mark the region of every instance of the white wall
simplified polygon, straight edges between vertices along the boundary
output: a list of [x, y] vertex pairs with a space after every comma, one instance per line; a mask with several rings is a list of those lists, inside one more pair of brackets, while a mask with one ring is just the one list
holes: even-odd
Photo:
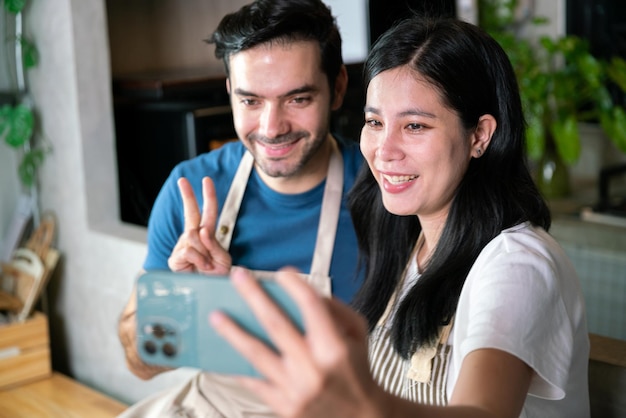
[[[1, 259], [3, 241], [9, 229], [14, 212], [15, 212], [16, 202], [20, 193], [20, 185], [17, 173], [17, 168], [19, 155], [17, 151], [7, 145], [4, 141], [0, 140], [0, 257]], [[14, 29], [14, 25], [8, 19], [4, 7], [0, 7], [0, 21], [3, 22], [0, 37], [0, 92], [7, 92], [13, 90], [15, 82], [14, 77], [14, 63], [12, 45], [5, 37], [10, 37], [11, 33]]]
[[17, 174], [17, 152], [11, 148], [4, 142], [0, 142], [0, 254], [4, 254], [4, 240], [11, 226], [12, 219], [14, 215], [17, 200], [20, 193], [20, 186]]
[[116, 331], [117, 318], [130, 293], [134, 277], [141, 266], [145, 251], [145, 230], [120, 224], [117, 217], [116, 171], [110, 87], [109, 59], [104, 0], [50, 0], [32, 2], [27, 24], [34, 30], [41, 55], [40, 65], [30, 75], [33, 97], [41, 114], [42, 128], [54, 148], [46, 161], [41, 174], [41, 208], [54, 210], [58, 219], [58, 247], [62, 254], [62, 260], [49, 286], [49, 309], [53, 347], [63, 349], [56, 361], [68, 369], [78, 380], [128, 402], [136, 400], [181, 378], [184, 372], [171, 373], [147, 383], [136, 378], [127, 371]]

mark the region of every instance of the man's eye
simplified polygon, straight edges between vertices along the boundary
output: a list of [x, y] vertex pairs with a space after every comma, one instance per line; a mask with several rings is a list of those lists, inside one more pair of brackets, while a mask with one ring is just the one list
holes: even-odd
[[307, 103], [311, 100], [310, 99], [309, 97], [296, 97], [292, 99], [292, 103], [293, 102], [297, 104], [302, 104]]
[[258, 101], [255, 99], [242, 99], [241, 102], [242, 103], [247, 106], [252, 106], [258, 104]]

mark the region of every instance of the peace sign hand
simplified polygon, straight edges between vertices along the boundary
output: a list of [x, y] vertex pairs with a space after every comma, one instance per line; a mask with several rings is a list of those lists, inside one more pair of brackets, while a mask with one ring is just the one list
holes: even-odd
[[229, 253], [220, 245], [215, 236], [215, 228], [218, 214], [216, 194], [213, 182], [209, 177], [204, 177], [202, 181], [203, 202], [202, 215], [198, 209], [198, 204], [192, 186], [186, 178], [179, 178], [178, 185], [183, 202], [184, 218], [184, 230], [173, 250], [168, 260], [168, 266], [172, 271], [189, 272], [199, 272], [209, 274], [228, 274], [232, 264], [232, 259]]

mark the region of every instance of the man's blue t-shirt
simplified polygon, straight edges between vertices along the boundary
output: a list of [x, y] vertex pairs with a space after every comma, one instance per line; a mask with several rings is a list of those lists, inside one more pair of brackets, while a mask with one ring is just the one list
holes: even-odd
[[[255, 270], [275, 271], [287, 265], [296, 267], [303, 273], [309, 273], [315, 245], [325, 182], [304, 193], [296, 194], [281, 194], [269, 188], [253, 169], [245, 192], [233, 234], [230, 249], [233, 264]], [[148, 225], [148, 253], [143, 266], [145, 270], [168, 270], [167, 261], [184, 228], [183, 205], [176, 181], [181, 177], [186, 177], [193, 187], [200, 210], [203, 204], [201, 181], [204, 176], [211, 177], [215, 185], [218, 207], [220, 213], [245, 148], [239, 140], [224, 145], [218, 149], [178, 164], [166, 180], [153, 206]], [[342, 202], [330, 270], [333, 295], [348, 303], [360, 285], [361, 275], [357, 274], [358, 245], [347, 204], [347, 195], [363, 162], [358, 144], [338, 141], [344, 164], [344, 180]]]

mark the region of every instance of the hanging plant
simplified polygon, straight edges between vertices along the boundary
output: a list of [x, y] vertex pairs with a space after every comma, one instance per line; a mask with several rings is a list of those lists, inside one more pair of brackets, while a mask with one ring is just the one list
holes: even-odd
[[22, 59], [23, 65], [25, 69], [29, 69], [37, 66], [39, 60], [39, 56], [38, 51], [34, 43], [25, 37], [21, 36], [16, 40], [20, 43], [22, 51]]
[[16, 14], [22, 11], [25, 6], [26, 2], [26, 0], [4, 0], [5, 8], [7, 11], [13, 14]]
[[[20, 103], [13, 105], [5, 105], [0, 108], [0, 141], [15, 149], [22, 152], [22, 158], [18, 168], [18, 175], [21, 182], [28, 190], [35, 185], [38, 170], [44, 161], [46, 151], [40, 148], [31, 148], [35, 131], [35, 119], [33, 109], [25, 103]], [[16, 70], [23, 74], [23, 71], [36, 67], [39, 61], [39, 54], [34, 42], [19, 33], [14, 39], [21, 52], [21, 65]], [[4, 0], [4, 7], [7, 12], [16, 16], [22, 12], [26, 5], [26, 0]], [[23, 95], [22, 87], [18, 87], [19, 93]]]
[[0, 135], [8, 145], [14, 148], [19, 148], [27, 144], [32, 136], [34, 125], [34, 117], [30, 108], [24, 105], [19, 105], [15, 106], [5, 105], [0, 110]]

